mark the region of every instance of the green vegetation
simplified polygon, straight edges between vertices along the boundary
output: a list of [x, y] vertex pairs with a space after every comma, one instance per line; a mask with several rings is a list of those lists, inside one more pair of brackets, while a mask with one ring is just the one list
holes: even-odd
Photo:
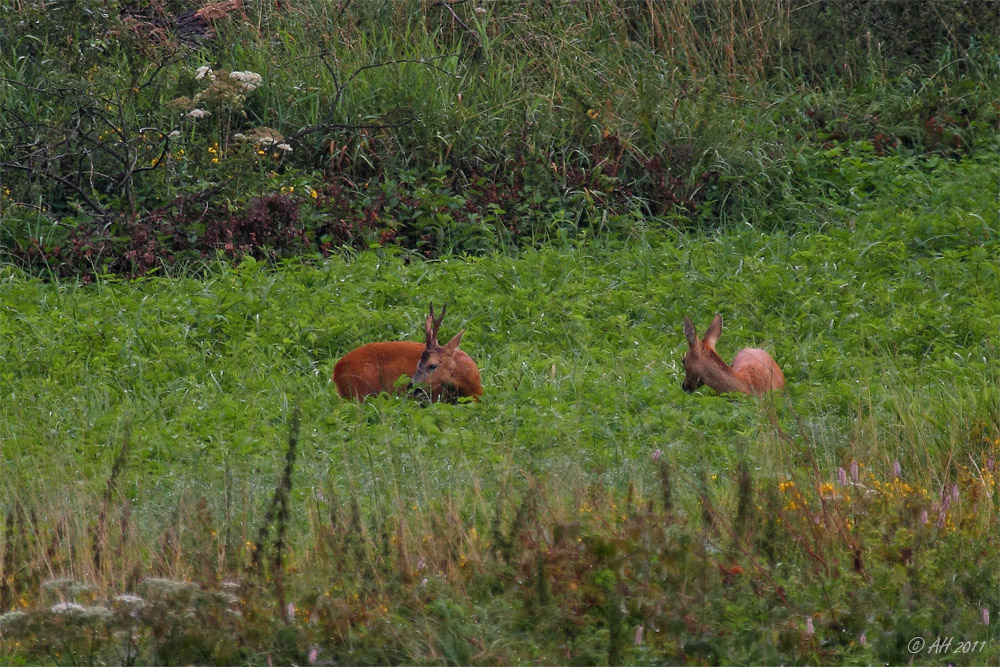
[[875, 156], [959, 158], [994, 147], [1000, 115], [1000, 62], [995, 48], [1000, 27], [993, 0], [936, 1], [933, 12], [913, 12], [906, 3], [810, 2], [672, 2], [588, 0], [557, 8], [514, 3], [302, 2], [294, 8], [214, 3], [201, 23], [176, 18], [189, 6], [180, 1], [152, 0], [130, 3], [84, 0], [73, 3], [35, 2], [0, 17], [2, 140], [0, 144], [0, 244], [6, 257], [31, 271], [62, 276], [139, 275], [225, 256], [273, 258], [393, 244], [433, 257], [458, 253], [480, 254], [595, 233], [627, 234], [636, 214], [664, 225], [709, 229], [734, 224], [793, 231], [824, 216], [815, 207], [840, 203], [840, 192], [817, 198], [816, 188], [836, 188], [821, 154], [854, 145]]
[[[45, 651], [122, 652], [125, 632], [144, 662], [257, 661], [266, 653], [295, 662], [315, 646], [324, 658], [351, 662], [545, 660], [905, 660], [910, 636], [950, 635], [989, 644], [972, 662], [998, 657], [995, 625], [981, 625], [982, 608], [997, 614], [997, 456], [1000, 452], [997, 350], [1000, 319], [997, 228], [980, 223], [996, 189], [996, 174], [980, 164], [941, 164], [928, 171], [893, 169], [895, 188], [824, 232], [639, 233], [627, 243], [591, 242], [463, 261], [415, 262], [399, 252], [363, 253], [347, 261], [206, 268], [204, 277], [87, 284], [39, 282], [9, 268], [3, 280], [3, 471], [6, 504], [5, 605], [29, 611], [4, 625], [7, 655], [29, 657]], [[339, 400], [328, 382], [334, 360], [349, 347], [377, 338], [416, 338], [430, 297], [453, 304], [449, 331], [468, 325], [465, 346], [482, 368], [488, 391], [482, 405], [430, 406], [386, 398], [359, 405]], [[767, 400], [681, 393], [682, 315], [725, 311], [724, 353], [765, 343], [785, 367], [790, 390]], [[265, 513], [279, 478], [294, 412], [302, 415], [280, 548]], [[884, 203], [919, 196], [920, 183], [943, 199], [935, 212]], [[89, 621], [47, 610], [60, 600], [110, 611]], [[121, 612], [114, 595], [136, 593], [146, 601], [139, 616]], [[72, 595], [42, 585], [56, 575], [89, 584]], [[78, 630], [75, 649], [55, 641], [69, 626]]]
[[[996, 14], [989, 2], [948, 0], [921, 14], [908, 3], [584, 2], [560, 5], [313, 2], [211, 5], [215, 38], [183, 48], [172, 16], [189, 8], [180, 2], [23, 3], [0, 19], [0, 397], [0, 661], [5, 664], [662, 663], [988, 663], [1000, 660], [1000, 365], [1000, 117]], [[381, 397], [359, 404], [339, 399], [329, 380], [335, 360], [358, 343], [419, 338], [428, 301], [450, 304], [441, 335], [468, 328], [462, 344], [483, 371], [484, 401], [452, 406]], [[716, 311], [726, 318], [719, 350], [728, 361], [741, 346], [766, 346], [784, 369], [788, 390], [762, 398], [681, 392], [684, 315], [703, 326]]]

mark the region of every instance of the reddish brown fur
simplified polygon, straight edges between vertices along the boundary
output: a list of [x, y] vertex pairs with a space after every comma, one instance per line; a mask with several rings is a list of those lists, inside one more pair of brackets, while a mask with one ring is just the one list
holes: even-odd
[[[482, 393], [479, 371], [473, 360], [463, 351], [458, 349], [464, 330], [459, 332], [444, 346], [438, 345], [437, 332], [446, 310], [442, 309], [440, 317], [435, 318], [432, 305], [425, 326], [425, 344], [413, 342], [382, 342], [366, 344], [348, 353], [335, 365], [333, 377], [341, 397], [363, 400], [368, 396], [380, 393], [406, 393], [412, 386], [423, 387], [433, 401], [455, 401], [462, 397], [470, 396], [478, 401]], [[403, 375], [413, 380], [404, 382]]]
[[409, 379], [396, 383], [404, 376], [410, 378], [415, 374], [419, 360], [425, 349], [424, 344], [413, 342], [377, 342], [363, 345], [350, 352], [338, 361], [334, 369], [333, 379], [336, 384], [339, 395], [344, 398], [353, 398], [361, 400], [370, 395], [381, 393], [405, 393]]
[[785, 384], [783, 373], [772, 357], [764, 349], [746, 348], [738, 352], [731, 367], [724, 362], [714, 348], [722, 330], [722, 314], [717, 314], [702, 339], [698, 339], [694, 325], [688, 317], [684, 318], [684, 330], [689, 346], [684, 362], [686, 376], [682, 388], [690, 394], [704, 383], [719, 393], [735, 392], [760, 395], [769, 391], [783, 388]]

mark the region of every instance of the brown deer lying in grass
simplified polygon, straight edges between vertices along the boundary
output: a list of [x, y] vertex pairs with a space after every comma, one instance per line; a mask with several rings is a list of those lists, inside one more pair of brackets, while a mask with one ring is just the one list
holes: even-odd
[[783, 373], [772, 357], [764, 349], [746, 348], [738, 352], [731, 366], [727, 365], [714, 349], [722, 330], [722, 315], [717, 313], [702, 339], [698, 339], [694, 325], [689, 318], [684, 317], [684, 332], [690, 347], [684, 359], [685, 379], [682, 386], [685, 392], [691, 393], [704, 383], [719, 393], [735, 392], [760, 395], [770, 390], [781, 389], [785, 384]]
[[[363, 345], [350, 352], [336, 363], [333, 378], [341, 397], [363, 400], [368, 396], [380, 393], [405, 393], [414, 388], [421, 389], [435, 402], [440, 401], [454, 402], [463, 397], [473, 397], [477, 402], [482, 394], [480, 375], [476, 363], [459, 346], [464, 330], [459, 332], [443, 346], [438, 343], [437, 334], [447, 308], [442, 308], [440, 316], [435, 319], [432, 303], [425, 324], [425, 343], [407, 342], [379, 342]], [[405, 376], [412, 379], [407, 384], [400, 380]]]

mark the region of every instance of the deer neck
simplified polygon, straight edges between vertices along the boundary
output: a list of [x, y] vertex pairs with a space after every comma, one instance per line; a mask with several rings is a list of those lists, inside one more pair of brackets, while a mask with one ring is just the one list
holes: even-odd
[[702, 381], [711, 388], [720, 393], [750, 393], [749, 385], [743, 377], [737, 373], [713, 351], [707, 357], [708, 362], [701, 372]]

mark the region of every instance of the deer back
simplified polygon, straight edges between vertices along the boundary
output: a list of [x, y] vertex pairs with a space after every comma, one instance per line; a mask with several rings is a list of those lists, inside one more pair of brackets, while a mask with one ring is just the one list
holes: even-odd
[[417, 366], [425, 348], [423, 344], [412, 342], [376, 342], [360, 346], [350, 352], [337, 362], [334, 368], [333, 378], [341, 397], [362, 400], [368, 396], [383, 393], [403, 393], [410, 382], [400, 380], [404, 376], [411, 378], [416, 372]]
[[782, 389], [785, 385], [784, 377], [780, 368], [767, 351], [757, 348], [746, 348], [737, 353], [732, 365], [733, 373], [742, 379], [747, 389], [747, 393], [762, 394], [771, 390]]

